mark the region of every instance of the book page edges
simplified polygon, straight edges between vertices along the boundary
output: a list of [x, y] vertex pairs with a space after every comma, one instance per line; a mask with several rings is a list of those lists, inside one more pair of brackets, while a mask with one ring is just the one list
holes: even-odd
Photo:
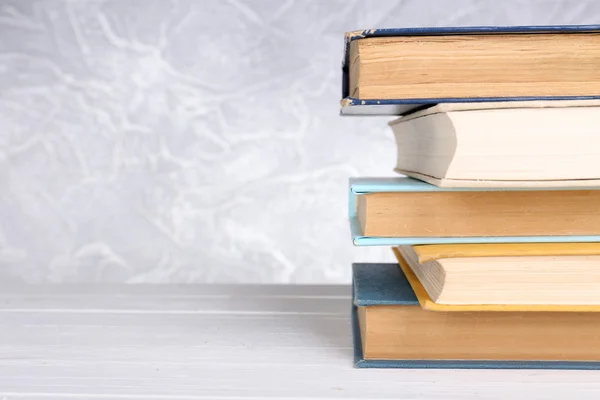
[[455, 305], [450, 305], [435, 303], [430, 297], [412, 270], [403, 258], [397, 248], [393, 248], [393, 251], [403, 272], [412, 288], [422, 308], [429, 311], [448, 312], [468, 312], [483, 311], [506, 312], [600, 312], [600, 305], [504, 305], [489, 305], [485, 304]]

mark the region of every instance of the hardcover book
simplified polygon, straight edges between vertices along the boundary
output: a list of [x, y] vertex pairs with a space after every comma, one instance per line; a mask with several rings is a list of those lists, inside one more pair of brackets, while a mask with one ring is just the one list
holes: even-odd
[[455, 368], [578, 369], [600, 369], [600, 347], [597, 342], [600, 335], [600, 313], [583, 313], [571, 312], [555, 313], [533, 312], [476, 312], [448, 313], [423, 310], [398, 264], [353, 264], [353, 301], [352, 316], [355, 358], [355, 367], [360, 368]]
[[[590, 255], [582, 254], [592, 248], [592, 253], [596, 253], [598, 246], [594, 243], [573, 243], [574, 248], [563, 251], [570, 243], [522, 243], [520, 244], [499, 244], [419, 245], [410, 250], [413, 246], [401, 246], [393, 249], [400, 267], [423, 309], [432, 311], [453, 312], [483, 311], [488, 312], [506, 311], [581, 312], [600, 312], [600, 304], [597, 293], [600, 256], [596, 254]], [[417, 256], [422, 250], [431, 255], [425, 247], [440, 247], [460, 249], [472, 246], [486, 248], [498, 246], [510, 254], [509, 248], [530, 248], [533, 255], [547, 249], [547, 253], [539, 256], [530, 256], [522, 254], [512, 257], [494, 255], [490, 256], [465, 257], [444, 255], [440, 254], [441, 259], [426, 261], [428, 256], [423, 257]], [[505, 264], [489, 268], [490, 259]], [[437, 290], [436, 283], [446, 290]], [[558, 246], [554, 251], [547, 247]], [[419, 264], [418, 259], [423, 259], [423, 265]]]
[[349, 201], [349, 215], [352, 238], [355, 245], [396, 245], [464, 243], [575, 242], [600, 242], [600, 211], [597, 206], [600, 201], [600, 188], [565, 187], [547, 188], [543, 187], [483, 188], [477, 190], [470, 188], [442, 188], [411, 178], [358, 178], [350, 180]]
[[600, 72], [596, 67], [600, 61], [600, 25], [567, 25], [563, 26], [500, 26], [375, 29], [346, 33], [344, 56], [341, 115], [360, 115], [377, 114], [401, 115], [417, 109], [444, 102], [466, 102], [591, 99], [600, 97]]

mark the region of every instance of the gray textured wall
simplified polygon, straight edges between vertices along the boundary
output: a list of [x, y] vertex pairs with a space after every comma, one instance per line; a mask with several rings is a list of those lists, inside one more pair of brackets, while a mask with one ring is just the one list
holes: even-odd
[[0, 279], [34, 282], [114, 281], [147, 282], [348, 282], [352, 260], [392, 260], [388, 249], [354, 249], [350, 243], [346, 219], [347, 177], [361, 175], [390, 175], [395, 155], [386, 118], [338, 118], [343, 31], [379, 27], [466, 25], [598, 23], [599, 1], [316, 1], [190, 1], [133, 0], [95, 1], [0, 1]]

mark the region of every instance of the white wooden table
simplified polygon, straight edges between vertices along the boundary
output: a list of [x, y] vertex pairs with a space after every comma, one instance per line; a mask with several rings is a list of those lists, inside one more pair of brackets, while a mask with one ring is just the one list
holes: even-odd
[[600, 398], [600, 371], [404, 370], [353, 370], [349, 315], [349, 286], [124, 286], [37, 286], [4, 288], [0, 297], [0, 399], [271, 399], [387, 398], [392, 399], [494, 399]]

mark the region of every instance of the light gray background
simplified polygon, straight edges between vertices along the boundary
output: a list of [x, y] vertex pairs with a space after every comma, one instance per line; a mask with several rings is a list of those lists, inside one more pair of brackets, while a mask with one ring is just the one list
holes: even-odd
[[349, 282], [351, 261], [392, 260], [389, 249], [356, 249], [351, 246], [346, 219], [347, 181], [349, 176], [390, 175], [395, 159], [394, 144], [384, 118], [343, 118], [338, 116], [343, 32], [363, 28], [470, 25], [583, 24], [600, 22], [600, 1], [354, 1], [298, 0], [278, 1], [169, 1], [163, 0], [63, 1], [0, 0], [0, 279], [33, 282], [125, 281], [130, 282]]

